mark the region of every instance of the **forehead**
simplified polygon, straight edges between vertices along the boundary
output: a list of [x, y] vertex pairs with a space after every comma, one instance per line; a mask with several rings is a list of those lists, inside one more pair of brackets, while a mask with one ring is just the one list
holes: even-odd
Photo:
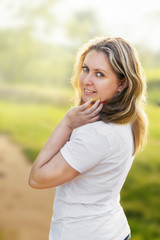
[[89, 51], [85, 57], [84, 61], [84, 65], [85, 64], [91, 67], [96, 68], [107, 68], [109, 64], [109, 61], [105, 53], [104, 53], [100, 51], [94, 50], [90, 50], [92, 51]]

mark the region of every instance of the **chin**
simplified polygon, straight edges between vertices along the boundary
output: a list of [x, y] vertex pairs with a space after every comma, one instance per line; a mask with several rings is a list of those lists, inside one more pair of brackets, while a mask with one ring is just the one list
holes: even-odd
[[86, 96], [82, 95], [82, 100], [84, 103], [88, 101], [90, 98]]
[[92, 96], [87, 96], [83, 95], [82, 98], [82, 100], [84, 103], [93, 98], [93, 103], [95, 100], [96, 99]]

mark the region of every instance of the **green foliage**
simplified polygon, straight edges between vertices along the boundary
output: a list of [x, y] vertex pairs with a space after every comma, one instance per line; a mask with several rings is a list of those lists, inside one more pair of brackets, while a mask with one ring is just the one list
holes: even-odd
[[151, 70], [146, 70], [147, 85], [148, 94], [147, 95], [147, 100], [149, 104], [160, 105], [160, 69], [149, 69]]
[[84, 11], [85, 10], [81, 11], [75, 12], [66, 24], [66, 27], [69, 38], [72, 40], [73, 44], [74, 47], [77, 48], [89, 40], [99, 35], [100, 33], [100, 28], [98, 24], [98, 22], [94, 13], [92, 10], [88, 10]]
[[68, 88], [50, 87], [46, 87], [31, 85], [1, 85], [0, 90], [0, 99], [10, 101], [28, 103], [48, 104], [52, 104], [54, 105], [63, 107], [68, 106], [68, 102], [73, 103], [71, 100], [72, 98], [73, 100], [74, 92], [72, 88]]
[[156, 105], [160, 105], [160, 89], [158, 86], [158, 88], [150, 90], [148, 94], [147, 99], [148, 103]]
[[[56, 44], [49, 44], [41, 40], [56, 33], [55, 29], [57, 28], [56, 15], [52, 12], [54, 5], [57, 1], [56, 0], [52, 1], [48, 0], [49, 1], [41, 1], [37, 4], [31, 3], [19, 3], [19, 9], [16, 17], [21, 17], [25, 22], [23, 26], [13, 30], [0, 30], [0, 82], [14, 84], [16, 83], [29, 84], [33, 83], [39, 85], [69, 86], [69, 83], [72, 72], [74, 59], [75, 59], [75, 50], [85, 41], [100, 33], [94, 12], [91, 10], [85, 12], [79, 11], [68, 20], [66, 22], [64, 28], [66, 33], [69, 37], [70, 47], [61, 46]], [[43, 36], [40, 41], [39, 34]], [[39, 23], [42, 27], [38, 30]], [[9, 7], [13, 7], [12, 2]], [[67, 43], [67, 36], [65, 36], [66, 41]]]
[[[106, 33], [101, 31], [101, 26], [98, 21], [98, 15], [91, 9], [83, 11], [77, 11], [67, 19], [63, 26], [58, 26], [58, 20], [53, 10], [55, 5], [58, 1], [46, 0], [48, 1], [40, 1], [35, 4], [33, 0], [30, 4], [22, 1], [16, 6], [19, 6], [15, 18], [22, 18], [25, 24], [18, 28], [5, 30], [0, 30], [0, 82], [7, 83], [29, 84], [33, 83], [39, 85], [70, 86], [69, 82], [72, 72], [76, 51], [83, 43], [98, 35], [103, 35]], [[147, 79], [152, 80], [159, 80], [160, 58], [160, 53], [152, 51], [143, 45], [140, 44], [136, 46], [138, 50], [142, 64], [146, 70]], [[56, 34], [56, 29], [61, 28], [64, 33], [64, 38], [68, 47], [55, 44], [47, 44], [43, 40], [52, 35]], [[14, 3], [10, 3], [9, 7], [13, 8]], [[40, 24], [42, 26], [39, 31]], [[43, 36], [41, 39], [39, 35]]]
[[149, 69], [145, 70], [146, 76], [149, 84], [152, 82], [150, 81], [155, 81], [153, 82], [159, 81], [160, 83], [160, 68], [151, 68], [153, 69]]
[[49, 45], [33, 39], [29, 37], [26, 33], [22, 31], [14, 32], [8, 32], [4, 31], [6, 32], [1, 32], [0, 43], [0, 77], [1, 82], [6, 83], [14, 83], [29, 84], [34, 83], [38, 85], [55, 85], [60, 86], [65, 85], [69, 85], [69, 82], [72, 71], [73, 65], [73, 53], [68, 49], [61, 47], [53, 45]]
[[[141, 62], [143, 67], [144, 67], [145, 70], [147, 70], [147, 72], [153, 69], [159, 69], [160, 67], [160, 51], [155, 51], [155, 52], [147, 47], [145, 44], [145, 42], [141, 42], [141, 43], [135, 45], [136, 48]], [[151, 75], [150, 75], [151, 77], [153, 76]]]

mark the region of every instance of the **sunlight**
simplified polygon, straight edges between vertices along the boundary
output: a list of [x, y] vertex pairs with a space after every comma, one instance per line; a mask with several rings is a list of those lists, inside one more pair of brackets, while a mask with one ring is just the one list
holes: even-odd
[[[111, 1], [103, 0], [88, 0], [90, 1], [83, 0], [79, 1], [67, 0], [61, 0], [57, 1], [53, 1], [53, 6], [50, 7], [48, 14], [56, 17], [56, 22], [52, 27], [52, 22], [50, 22], [52, 29], [48, 35], [44, 31], [44, 19], [42, 20], [39, 19], [32, 23], [35, 27], [34, 36], [41, 39], [47, 43], [58, 42], [65, 45], [69, 44], [65, 31], [66, 23], [70, 18], [74, 18], [74, 14], [79, 11], [92, 11], [94, 14], [100, 27], [102, 34], [107, 35], [121, 36], [125, 38], [134, 43], [144, 42], [146, 46], [151, 47], [153, 50], [160, 49], [160, 34], [157, 34], [157, 30], [159, 29], [160, 21], [160, 2], [156, 0], [146, 2], [145, 0], [140, 0], [130, 1], [124, 0], [120, 1], [116, 0]], [[13, 28], [19, 28], [27, 25], [30, 16], [29, 11], [37, 6], [39, 6], [45, 2], [43, 0], [39, 0], [35, 1], [29, 5], [27, 0], [18, 0], [14, 3], [10, 0], [2, 0], [0, 3], [0, 29]]]

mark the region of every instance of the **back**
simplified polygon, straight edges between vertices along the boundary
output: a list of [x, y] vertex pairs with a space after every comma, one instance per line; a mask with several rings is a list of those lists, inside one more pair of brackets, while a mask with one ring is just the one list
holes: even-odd
[[61, 152], [65, 160], [74, 168], [81, 173], [78, 177], [56, 188], [56, 194], [54, 204], [52, 222], [51, 220], [50, 240], [67, 240], [71, 239], [84, 240], [112, 240], [123, 240], [130, 232], [130, 230], [125, 216], [119, 202], [120, 198], [119, 194], [133, 161], [132, 152], [133, 154], [133, 139], [130, 125], [120, 125], [111, 123], [107, 124], [101, 121], [99, 121], [94, 123], [85, 125], [76, 129], [73, 132], [70, 139], [61, 150]]

